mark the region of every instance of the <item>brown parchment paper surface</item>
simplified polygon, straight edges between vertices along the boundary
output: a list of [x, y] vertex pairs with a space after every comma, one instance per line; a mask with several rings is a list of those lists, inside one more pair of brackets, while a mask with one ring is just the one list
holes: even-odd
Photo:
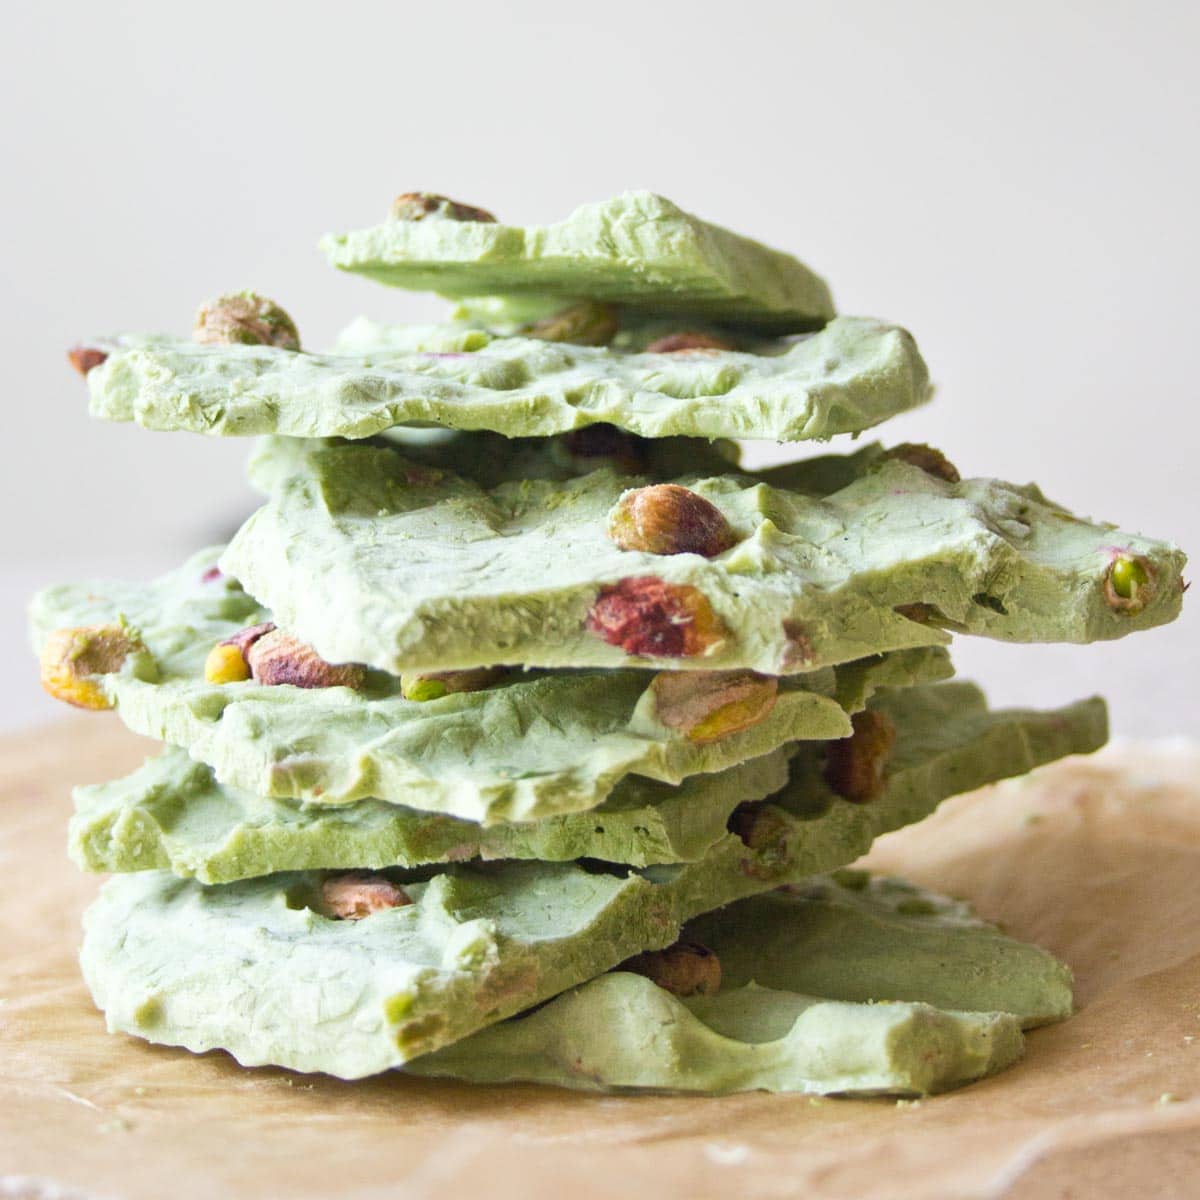
[[77, 719], [0, 744], [0, 1196], [50, 1198], [399, 1197], [525, 1197], [689, 1196], [847, 1198], [1199, 1196], [1200, 1180], [1200, 749], [1177, 742], [1112, 750], [946, 803], [932, 819], [880, 843], [869, 863], [966, 899], [1015, 935], [1049, 947], [1076, 970], [1078, 1014], [1066, 1023], [1030, 1033], [1024, 1062], [990, 1081], [918, 1103], [825, 1100], [754, 1093], [722, 1098], [598, 1096], [530, 1086], [485, 1088], [393, 1075], [351, 1084], [268, 1069], [244, 1070], [219, 1052], [200, 1057], [107, 1034], [80, 980], [75, 959], [80, 913], [98, 885], [69, 864], [64, 849], [70, 785], [126, 772], [155, 748], [103, 717]]

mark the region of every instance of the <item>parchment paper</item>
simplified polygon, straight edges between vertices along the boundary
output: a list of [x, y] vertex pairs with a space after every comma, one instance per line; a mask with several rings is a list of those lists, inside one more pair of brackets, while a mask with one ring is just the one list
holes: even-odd
[[869, 863], [968, 899], [1015, 935], [1041, 943], [1074, 966], [1080, 1012], [1069, 1022], [1029, 1034], [1026, 1061], [993, 1080], [919, 1103], [826, 1100], [757, 1094], [721, 1098], [599, 1097], [530, 1086], [485, 1089], [395, 1075], [352, 1084], [272, 1070], [246, 1071], [218, 1052], [202, 1057], [107, 1035], [80, 981], [75, 960], [80, 912], [98, 885], [72, 868], [63, 852], [70, 786], [127, 771], [155, 747], [124, 732], [109, 718], [93, 716], [0, 743], [0, 1196], [117, 1198], [314, 1197], [697, 1197], [914, 1198], [1200, 1196], [1200, 783], [1200, 749], [1179, 743], [1111, 750], [947, 803], [933, 819], [881, 842]]

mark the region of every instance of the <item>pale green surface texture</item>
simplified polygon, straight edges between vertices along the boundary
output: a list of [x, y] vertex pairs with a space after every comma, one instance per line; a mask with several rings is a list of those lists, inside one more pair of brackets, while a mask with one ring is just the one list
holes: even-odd
[[[622, 475], [642, 475], [658, 480], [668, 480], [682, 474], [702, 472], [716, 474], [736, 470], [741, 455], [736, 442], [677, 437], [647, 439], [605, 428], [593, 444], [574, 445], [570, 436], [559, 435], [543, 438], [509, 438], [490, 432], [465, 432], [434, 428], [397, 427], [379, 434], [370, 444], [400, 452], [408, 463], [436, 471], [449, 471], [489, 489], [506, 482], [527, 480], [564, 481], [607, 467]], [[338, 439], [305, 439], [270, 436], [257, 440], [249, 457], [247, 474], [252, 485], [267, 495], [303, 466], [304, 458], [315, 450], [343, 445]]]
[[[1180, 609], [1184, 556], [1171, 545], [1074, 517], [1030, 487], [977, 478], [953, 485], [870, 447], [849, 457], [818, 459], [754, 476], [733, 474], [679, 480], [720, 508], [740, 541], [711, 560], [695, 554], [658, 555], [620, 549], [606, 534], [607, 514], [636, 479], [605, 469], [568, 481], [514, 481], [489, 489], [447, 471], [433, 478], [391, 448], [347, 445], [298, 451], [292, 442], [279, 444], [280, 467], [265, 481], [271, 498], [239, 531], [221, 560], [278, 618], [332, 661], [362, 661], [385, 670], [458, 668], [507, 662], [540, 667], [613, 667], [638, 664], [697, 669], [750, 668], [770, 674], [805, 671], [883, 651], [947, 641], [946, 628], [1015, 642], [1108, 640], [1173, 619]], [[588, 629], [588, 616], [602, 589], [629, 578], [695, 587], [706, 595], [728, 635], [697, 657], [635, 657]], [[1155, 595], [1139, 613], [1113, 611], [1105, 600], [1105, 573], [1119, 554], [1144, 555], [1155, 575]], [[894, 610], [917, 602], [936, 608], [933, 621], [919, 624]]]
[[[325, 919], [310, 907], [321, 879], [316, 873], [275, 875], [207, 888], [160, 871], [120, 875], [109, 881], [85, 917], [83, 974], [111, 1029], [200, 1052], [221, 1046], [245, 1065], [272, 1064], [354, 1078], [391, 1068], [531, 1006], [610, 968], [634, 953], [672, 943], [686, 919], [812, 872], [776, 848], [759, 856], [728, 834], [698, 863], [608, 874], [571, 863], [510, 862], [447, 867], [426, 882], [403, 883], [414, 902], [355, 922]], [[824, 849], [824, 870], [846, 862], [844, 852]]]
[[501, 1023], [409, 1065], [414, 1073], [453, 1076], [481, 1082], [525, 1080], [591, 1090], [645, 1089], [716, 1094], [755, 1089], [833, 1094], [923, 1094], [945, 1090], [1001, 1070], [1021, 1056], [1021, 1027], [1064, 1018], [1072, 1011], [1070, 972], [1047, 952], [1006, 937], [961, 905], [902, 882], [846, 872], [843, 877], [811, 880], [798, 894], [775, 893], [747, 899], [690, 923], [682, 935], [715, 951], [722, 965], [722, 989], [715, 995], [678, 999], [638, 975], [615, 971], [583, 985], [527, 1016]]
[[403, 867], [471, 860], [528, 859], [560, 861], [588, 858], [637, 866], [697, 860], [726, 833], [726, 820], [737, 804], [763, 800], [789, 784], [788, 751], [782, 748], [717, 773], [693, 775], [677, 786], [628, 775], [599, 808], [525, 823], [481, 824], [370, 799], [337, 808], [320, 808], [261, 797], [216, 782], [210, 768], [190, 760], [184, 751], [173, 747], [126, 778], [75, 790], [76, 812], [70, 823], [70, 855], [82, 869], [111, 872], [163, 869], [207, 883], [222, 883], [285, 870]]
[[772, 711], [758, 725], [701, 746], [658, 721], [648, 671], [520, 673], [483, 692], [454, 694], [424, 703], [405, 701], [395, 677], [373, 672], [363, 690], [265, 687], [253, 681], [215, 686], [203, 680], [203, 660], [214, 643], [269, 616], [229, 579], [204, 580], [219, 551], [209, 549], [152, 584], [88, 583], [51, 588], [36, 597], [31, 610], [34, 641], [39, 645], [54, 629], [110, 622], [123, 616], [141, 633], [154, 664], [141, 656], [103, 682], [125, 723], [137, 732], [188, 748], [193, 757], [212, 766], [218, 779], [257, 794], [334, 805], [371, 797], [483, 822], [526, 820], [594, 808], [630, 773], [674, 784], [695, 773], [719, 771], [798, 739], [824, 740], [849, 734], [849, 717], [877, 690], [944, 678], [952, 672], [944, 649], [929, 648], [880, 657], [786, 680]]
[[796, 259], [692, 216], [664, 198], [648, 192], [628, 192], [611, 199], [581, 206], [562, 222], [542, 227], [440, 220], [390, 221], [355, 233], [326, 236], [320, 244], [333, 265], [389, 285], [459, 297], [502, 295], [593, 299], [616, 303], [627, 309], [698, 316], [785, 333], [811, 328], [834, 316], [833, 300], [825, 283]]
[[275, 433], [303, 437], [340, 436], [359, 440], [400, 424], [432, 424], [467, 430], [489, 430], [511, 436], [546, 436], [604, 422], [646, 437], [764, 438], [797, 442], [861, 431], [926, 402], [930, 395], [928, 372], [911, 336], [901, 328], [866, 318], [843, 317], [769, 355], [724, 351], [709, 353], [643, 353], [514, 337], [493, 339], [481, 332], [462, 341], [479, 349], [440, 351], [384, 348], [358, 355], [300, 353], [260, 346], [211, 346], [167, 338], [127, 337], [103, 343], [111, 356], [87, 375], [93, 416], [115, 421], [134, 421], [150, 429], [233, 436]]
[[216, 783], [208, 769], [173, 749], [125, 779], [78, 790], [70, 831], [70, 854], [81, 868], [102, 871], [169, 870], [210, 884], [291, 869], [406, 866], [449, 860], [519, 858], [559, 861], [586, 857], [638, 866], [696, 860], [725, 835], [727, 819], [738, 804], [766, 799], [800, 823], [787, 825], [806, 845], [817, 849], [832, 837], [852, 852], [890, 824], [914, 820], [944, 796], [1026, 771], [1066, 754], [1091, 752], [1104, 741], [1104, 707], [1096, 700], [1055, 711], [987, 711], [981, 692], [969, 683], [917, 686], [877, 697], [870, 706], [890, 713], [898, 735], [888, 798], [879, 806], [854, 806], [833, 796], [821, 777], [824, 745], [802, 744], [755, 758], [719, 773], [692, 776], [677, 788], [630, 775], [595, 811], [547, 818], [535, 823], [484, 826], [368, 800], [339, 809], [318, 809], [261, 797]]

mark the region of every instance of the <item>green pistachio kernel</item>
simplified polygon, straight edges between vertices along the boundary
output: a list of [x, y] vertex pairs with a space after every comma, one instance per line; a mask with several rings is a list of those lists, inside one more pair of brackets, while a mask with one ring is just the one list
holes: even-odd
[[400, 676], [401, 692], [405, 699], [418, 702], [424, 702], [440, 698], [446, 695], [448, 690], [444, 680], [423, 675], [411, 675], [403, 674]]
[[438, 699], [451, 693], [479, 691], [490, 686], [505, 674], [505, 668], [488, 667], [462, 670], [416, 674], [402, 673], [400, 677], [401, 691], [404, 698], [411, 701], [422, 702]]
[[1119, 612], [1131, 614], [1141, 611], [1150, 601], [1154, 592], [1154, 580], [1149, 563], [1144, 558], [1121, 555], [1111, 562], [1105, 580], [1105, 595], [1109, 607]]

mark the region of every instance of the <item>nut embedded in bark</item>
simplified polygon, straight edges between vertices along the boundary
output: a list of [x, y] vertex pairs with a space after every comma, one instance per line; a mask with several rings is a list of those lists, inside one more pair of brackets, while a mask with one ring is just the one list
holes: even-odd
[[634, 656], [681, 658], [699, 657], [713, 651], [725, 641], [726, 629], [705, 595], [694, 586], [670, 584], [654, 576], [628, 578], [601, 588], [587, 616], [586, 626], [589, 631]]
[[855, 714], [852, 719], [853, 732], [850, 737], [828, 742], [825, 772], [826, 782], [835, 793], [855, 803], [867, 803], [879, 799], [885, 791], [886, 770], [896, 743], [895, 725], [885, 713], [868, 709]]
[[939, 450], [926, 444], [912, 443], [902, 443], [885, 452], [884, 459], [901, 461], [918, 468], [930, 475], [952, 484], [960, 482], [961, 476], [954, 464]]
[[418, 221], [430, 219], [443, 219], [463, 222], [496, 223], [496, 217], [482, 208], [460, 203], [440, 194], [421, 192], [411, 192], [398, 195], [391, 205], [390, 215], [393, 220]]
[[665, 990], [677, 996], [710, 995], [719, 991], [721, 983], [721, 970], [719, 957], [711, 950], [700, 944], [680, 941], [662, 950], [642, 953], [626, 961], [615, 969], [643, 975]]
[[247, 650], [246, 659], [254, 679], [265, 685], [290, 685], [303, 688], [322, 688], [340, 686], [355, 688], [360, 687], [365, 678], [365, 668], [359, 664], [330, 664], [320, 657], [312, 647], [279, 630], [272, 630], [259, 637]]
[[711, 559], [731, 548], [739, 539], [720, 509], [694, 491], [676, 484], [657, 484], [625, 492], [609, 514], [606, 534], [620, 549], [662, 555], [694, 553]]
[[659, 673], [652, 681], [651, 686], [655, 701], [655, 713], [659, 721], [670, 728], [682, 731], [695, 744], [707, 744], [756, 725], [767, 717], [776, 703], [778, 692], [778, 678], [747, 671], [676, 671]]
[[321, 883], [321, 910], [324, 916], [341, 920], [360, 920], [386, 909], [410, 905], [412, 901], [406, 892], [382, 874], [368, 871], [355, 871], [328, 877]]

